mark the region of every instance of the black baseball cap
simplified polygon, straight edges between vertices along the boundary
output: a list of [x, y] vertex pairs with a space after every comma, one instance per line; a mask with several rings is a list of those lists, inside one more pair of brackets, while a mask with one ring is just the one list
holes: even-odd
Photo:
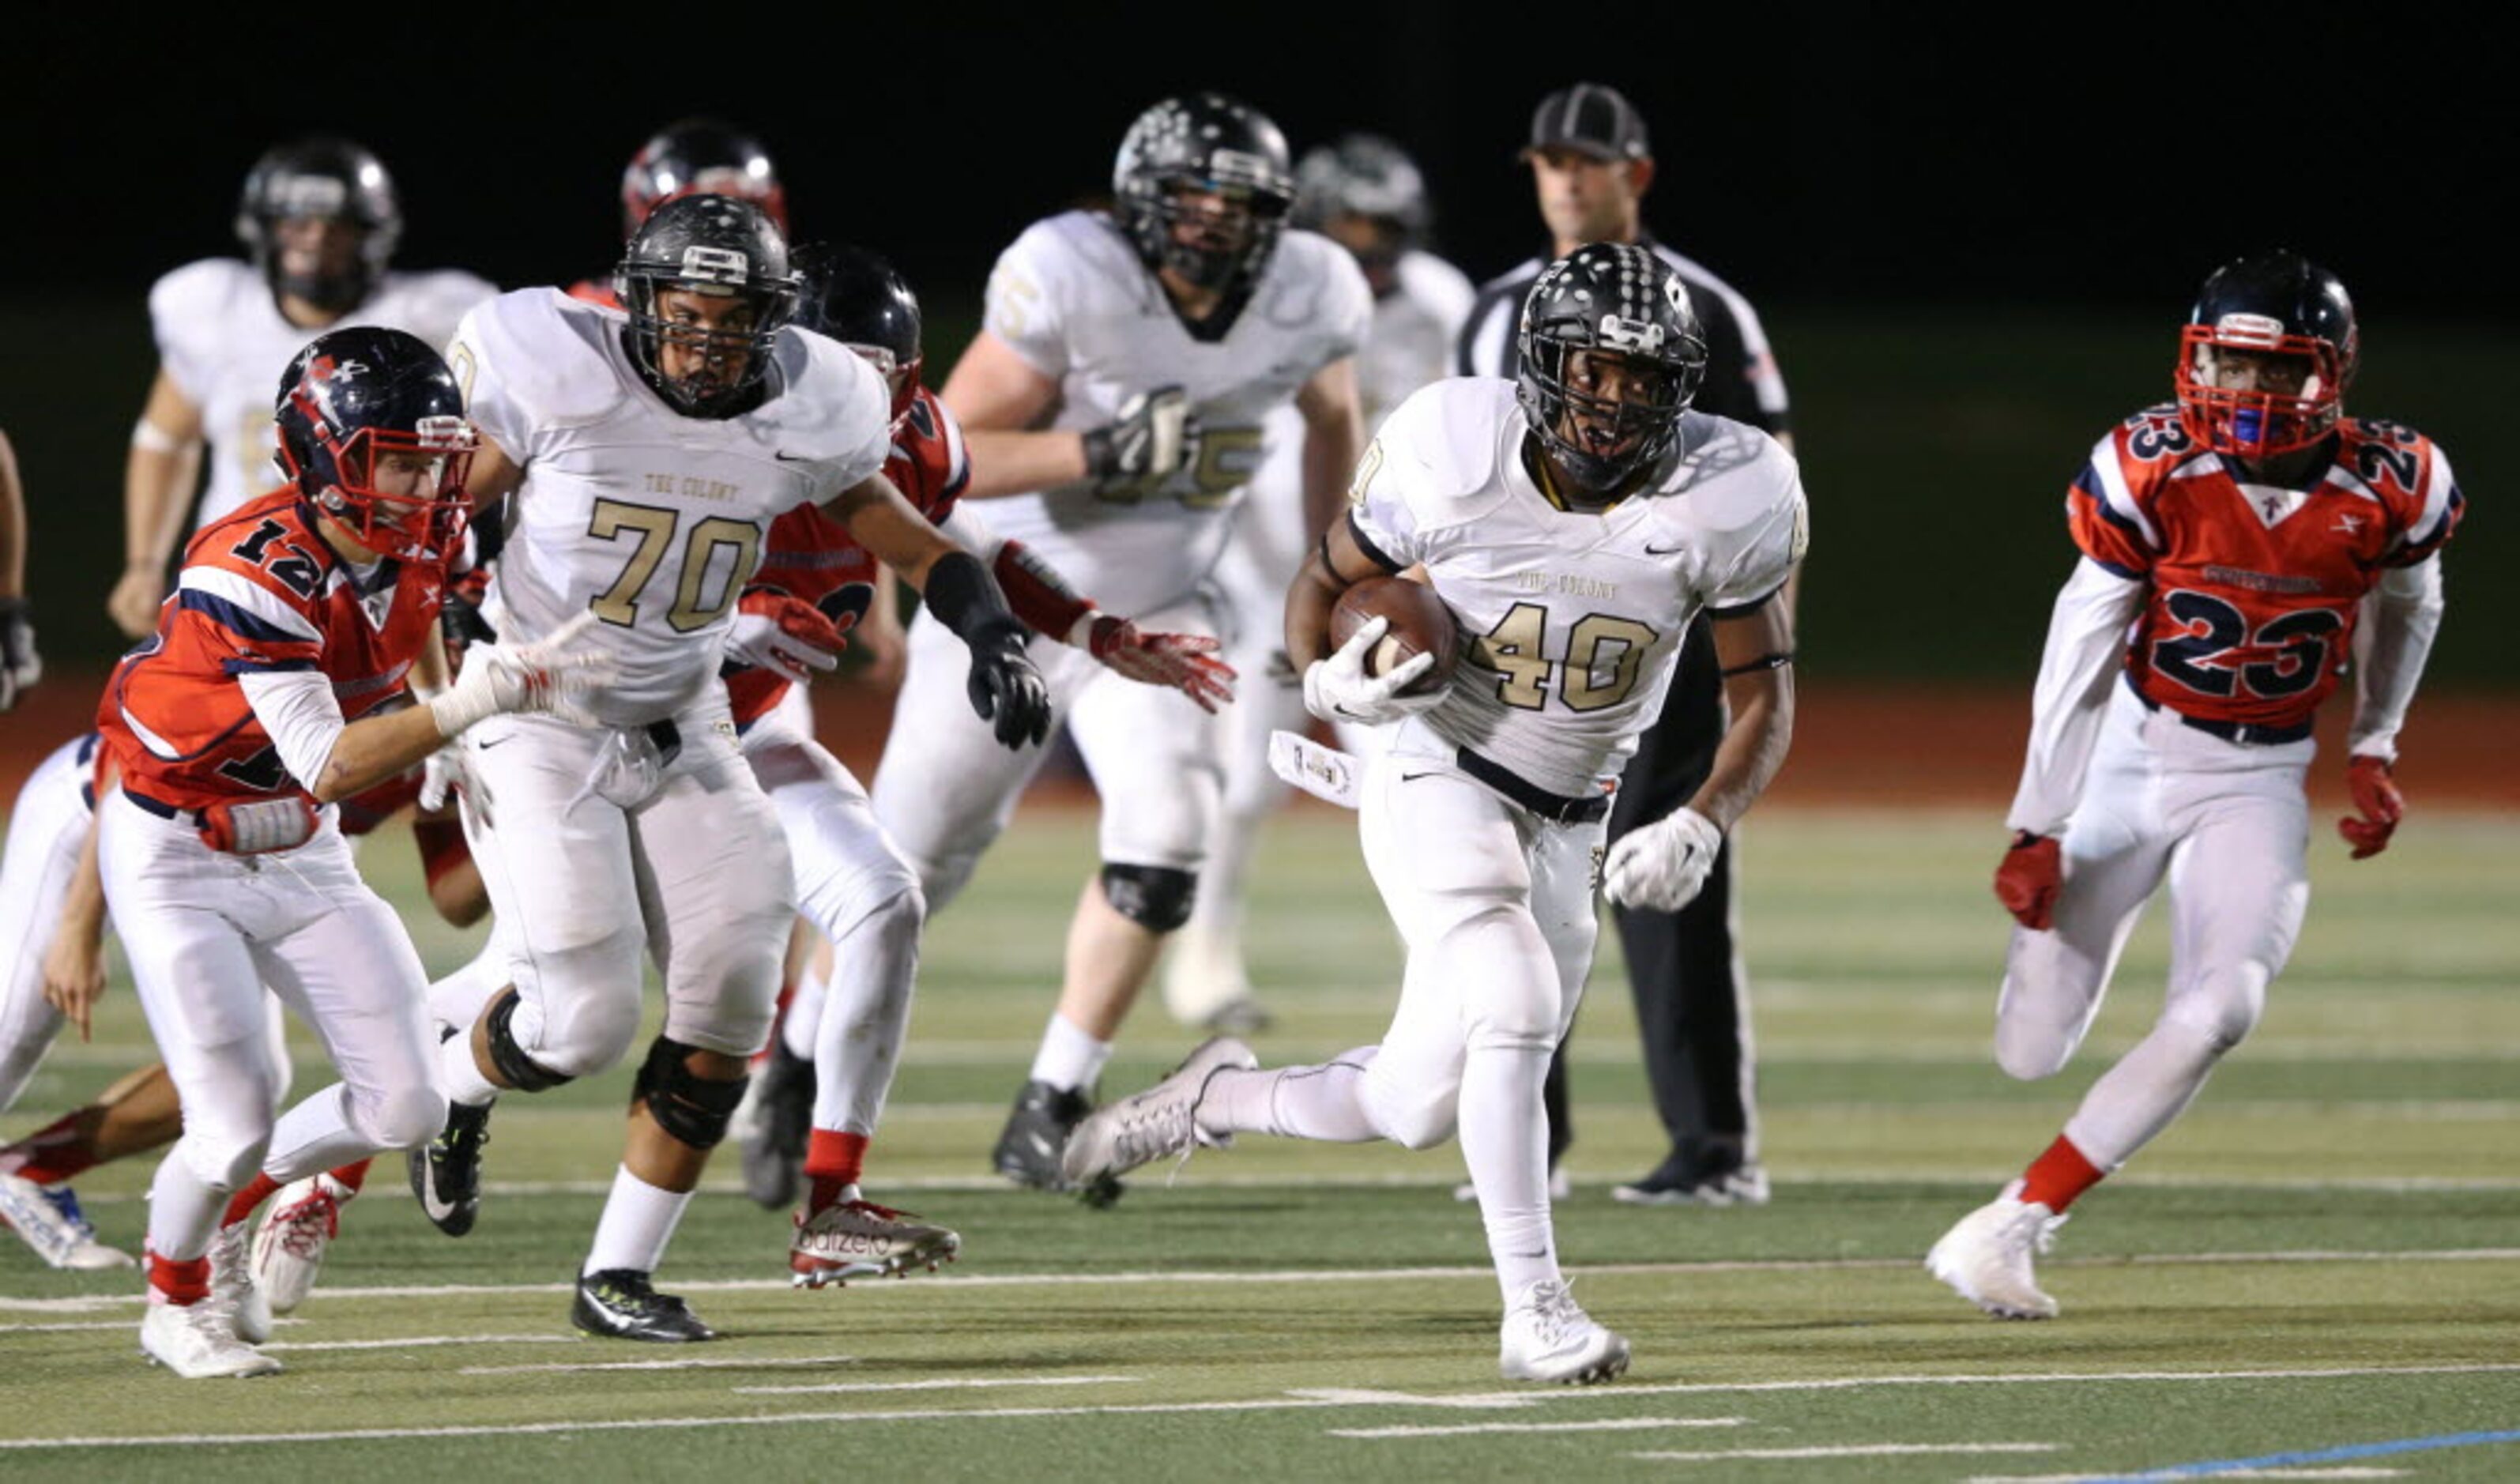
[[1642, 159], [1651, 157], [1647, 128], [1641, 114], [1618, 90], [1598, 83], [1581, 82], [1548, 96], [1534, 112], [1527, 154], [1550, 149], [1573, 150], [1602, 159]]

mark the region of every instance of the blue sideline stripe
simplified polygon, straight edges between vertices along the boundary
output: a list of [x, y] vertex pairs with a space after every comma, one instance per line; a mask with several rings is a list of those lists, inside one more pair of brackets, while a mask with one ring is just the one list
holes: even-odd
[[2140, 1484], [2145, 1481], [2202, 1477], [2251, 1469], [2333, 1462], [2385, 1456], [2473, 1446], [2520, 1442], [2520, 1429], [2451, 1434], [2246, 1458], [2177, 1464], [2142, 1472], [2092, 1479], [2089, 1484]]

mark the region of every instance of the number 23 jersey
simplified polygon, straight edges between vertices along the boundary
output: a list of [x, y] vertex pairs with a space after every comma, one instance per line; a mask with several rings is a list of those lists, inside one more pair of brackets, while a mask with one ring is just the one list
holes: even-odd
[[1419, 390], [1391, 415], [1361, 462], [1348, 513], [1354, 534], [1393, 570], [1420, 563], [1461, 626], [1463, 655], [1444, 702], [1411, 723], [1499, 763], [1536, 787], [1568, 797], [1590, 796], [1618, 773], [1658, 715], [1684, 632], [1698, 611], [1748, 611], [1778, 593], [1807, 546], [1807, 512], [1797, 465], [1778, 442], [1756, 429], [1709, 414], [1686, 414], [1680, 432], [1682, 452], [1650, 486], [1600, 512], [1564, 509], [1535, 482], [1523, 459], [1527, 427], [1511, 381], [1457, 378]]
[[618, 670], [592, 706], [601, 722], [617, 728], [658, 721], [701, 699], [713, 686], [736, 601], [760, 562], [772, 517], [798, 505], [819, 503], [879, 472], [888, 453], [889, 396], [881, 381], [860, 358], [828, 338], [791, 328], [779, 332], [768, 376], [768, 399], [747, 414], [720, 420], [685, 417], [666, 404], [638, 373], [622, 340], [624, 314], [540, 288], [503, 295], [467, 316], [448, 354], [475, 426], [524, 472], [507, 515], [508, 533], [485, 610], [506, 641], [520, 644], [544, 637], [582, 609], [600, 618], [575, 643], [611, 651]]
[[2351, 419], [2336, 429], [2329, 465], [2306, 491], [2243, 482], [2232, 466], [2189, 438], [2174, 405], [2139, 412], [2100, 440], [2066, 501], [2071, 534], [2086, 557], [2118, 576], [2147, 584], [2125, 659], [2130, 681], [2146, 700], [2203, 719], [2272, 728], [2306, 723], [2343, 672], [2361, 601], [2386, 571], [2426, 561], [2451, 537], [2465, 504], [2441, 448], [2410, 428], [2378, 420]]

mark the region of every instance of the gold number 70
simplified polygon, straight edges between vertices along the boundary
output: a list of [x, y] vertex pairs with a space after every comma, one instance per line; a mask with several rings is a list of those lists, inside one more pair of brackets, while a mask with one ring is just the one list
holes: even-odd
[[[670, 628], [687, 634], [715, 622], [732, 607], [758, 563], [761, 529], [754, 523], [714, 517], [696, 521], [684, 542], [675, 601], [665, 615]], [[617, 540], [625, 533], [634, 533], [638, 542], [612, 585], [589, 604], [592, 610], [605, 622], [626, 627], [636, 624], [640, 597], [662, 561], [681, 519], [678, 511], [605, 498], [595, 502], [587, 533], [597, 539]], [[734, 554], [723, 581], [711, 595], [702, 595], [720, 549]]]

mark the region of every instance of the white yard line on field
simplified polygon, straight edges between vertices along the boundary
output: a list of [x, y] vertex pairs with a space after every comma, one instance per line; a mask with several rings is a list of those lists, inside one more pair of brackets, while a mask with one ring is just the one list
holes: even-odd
[[[1081, 1287], [1173, 1283], [1221, 1286], [1372, 1283], [1400, 1281], [1487, 1278], [1490, 1268], [1462, 1266], [1391, 1269], [1291, 1270], [1245, 1272], [1142, 1271], [1085, 1274], [976, 1275], [939, 1274], [917, 1282], [869, 1284], [851, 1291], [878, 1294], [939, 1288]], [[2170, 1267], [2269, 1264], [2450, 1263], [2520, 1261], [2520, 1247], [2397, 1251], [2323, 1250], [2169, 1254], [2049, 1259], [2049, 1268]], [[1685, 1276], [1740, 1273], [1800, 1273], [1905, 1270], [1916, 1266], [1915, 1258], [1738, 1260], [1588, 1265], [1570, 1270], [1578, 1276]], [[568, 1282], [344, 1286], [320, 1288], [311, 1297], [324, 1302], [572, 1292]], [[119, 1293], [38, 1299], [0, 1297], [0, 1312], [95, 1313], [140, 1304], [144, 1293]], [[677, 1281], [677, 1288], [697, 1292], [787, 1292], [793, 1284], [785, 1279]]]
[[1328, 1430], [1328, 1436], [1361, 1440], [1435, 1438], [1479, 1434], [1542, 1434], [1679, 1428], [1713, 1428], [1745, 1425], [1749, 1418], [1735, 1417], [1696, 1418], [1662, 1417], [1615, 1418], [1574, 1422], [1490, 1423], [1427, 1426], [1405, 1426]]
[[974, 1378], [950, 1378], [898, 1382], [841, 1382], [779, 1386], [739, 1386], [730, 1389], [737, 1395], [793, 1395], [845, 1393], [849, 1394], [1012, 1387], [1042, 1387], [1098, 1384], [1140, 1384], [1145, 1377], [1122, 1375], [1040, 1375], [1032, 1376]]
[[1631, 1454], [1630, 1458], [1650, 1462], [1694, 1462], [1770, 1460], [1778, 1461], [1898, 1456], [2046, 1453], [2060, 1451], [2064, 1445], [2051, 1442], [2017, 1443], [1880, 1444], [1692, 1452], [1646, 1452]]
[[811, 1367], [860, 1364], [858, 1357], [841, 1355], [781, 1359], [722, 1360], [687, 1359], [629, 1362], [552, 1363], [503, 1366], [476, 1366], [460, 1368], [456, 1373], [474, 1376], [557, 1372], [664, 1372], [722, 1369], [733, 1370], [799, 1369]]
[[270, 1342], [257, 1347], [265, 1350], [323, 1351], [395, 1350], [413, 1348], [504, 1344], [572, 1344], [580, 1342], [581, 1335], [546, 1333], [522, 1334], [425, 1335], [394, 1339], [380, 1339]]
[[[482, 1437], [846, 1422], [854, 1426], [890, 1421], [1067, 1419], [1092, 1417], [1152, 1416], [1332, 1410], [1373, 1405], [1453, 1408], [1463, 1400], [1459, 1395], [1393, 1393], [1290, 1394], [1266, 1398], [1204, 1402], [972, 1409], [936, 1408], [880, 1412], [823, 1411], [803, 1413], [259, 1433], [86, 1436], [0, 1439], [0, 1452], [94, 1448], [140, 1448], [216, 1444], [329, 1443], [437, 1437]], [[2114, 1382], [2194, 1383], [2276, 1378], [2322, 1379], [2429, 1374], [2471, 1374], [2520, 1372], [2520, 1364], [2207, 1372], [2147, 1372], [2002, 1374], [1855, 1376], [1793, 1381], [1622, 1386], [1596, 1391], [1539, 1390], [1504, 1394], [1515, 1405], [1543, 1405], [1561, 1400], [1594, 1400], [1691, 1394], [1839, 1390], [1907, 1385], [1994, 1385]], [[1999, 1447], [2034, 1445], [1950, 1445], [1956, 1447]]]

